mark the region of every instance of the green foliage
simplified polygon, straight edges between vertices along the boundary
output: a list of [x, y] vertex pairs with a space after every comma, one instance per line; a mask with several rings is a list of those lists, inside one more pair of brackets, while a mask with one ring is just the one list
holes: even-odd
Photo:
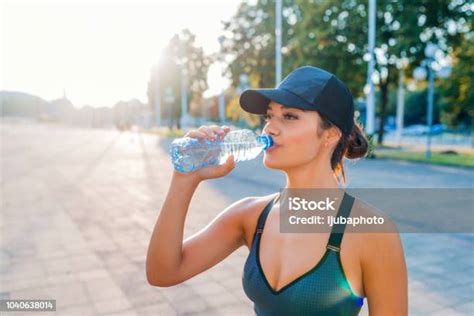
[[309, 2], [305, 0], [295, 0], [296, 6], [294, 10], [294, 17], [288, 16], [293, 23], [291, 30], [292, 36], [285, 45], [287, 50], [285, 68], [286, 73], [297, 67], [309, 64], [325, 69], [335, 74], [346, 83], [355, 96], [361, 96], [364, 85], [367, 67], [363, 60], [364, 48], [367, 37], [361, 27], [366, 24], [365, 10], [355, 1], [341, 1], [337, 3], [330, 1], [321, 1]]
[[[274, 52], [275, 44], [275, 1], [258, 0], [254, 6], [244, 2], [240, 5], [237, 12], [231, 20], [224, 23], [224, 29], [228, 35], [223, 44], [223, 52], [234, 58], [229, 66], [229, 70], [234, 88], [239, 85], [239, 76], [243, 73], [254, 77], [257, 86], [262, 87], [275, 87], [275, 56]], [[283, 7], [287, 10], [294, 6], [293, 1], [283, 0]], [[292, 32], [284, 31], [282, 34], [283, 42], [287, 41]], [[290, 27], [287, 19], [282, 19], [283, 29], [289, 31]]]
[[[405, 100], [404, 123], [405, 126], [416, 124], [427, 124], [427, 89], [417, 91], [409, 91], [406, 93]], [[440, 93], [437, 88], [435, 91], [434, 97], [433, 120], [433, 124], [439, 124], [440, 110], [439, 102], [436, 101], [440, 99]]]
[[442, 98], [439, 102], [442, 109], [441, 121], [448, 126], [453, 127], [460, 125], [468, 126], [472, 127], [474, 119], [474, 89], [472, 83], [474, 76], [474, 33], [471, 33], [469, 37], [459, 47], [455, 49], [454, 55], [457, 63], [453, 67], [451, 77], [447, 80], [442, 80], [440, 87], [442, 91]]
[[[284, 0], [283, 5], [282, 33], [283, 75], [287, 74], [297, 67], [309, 64], [326, 69], [334, 73], [347, 84], [354, 96], [363, 96], [367, 70], [368, 0], [343, 0], [339, 1], [317, 0]], [[398, 78], [397, 60], [403, 57], [408, 58], [410, 65], [406, 72], [409, 76], [425, 57], [424, 49], [428, 41], [438, 43], [444, 52], [449, 53], [463, 41], [463, 34], [469, 31], [472, 12], [468, 9], [468, 0], [440, 0], [436, 1], [424, 0], [402, 0], [394, 1], [377, 1], [376, 22], [377, 26], [376, 39], [376, 71], [379, 79], [377, 83], [380, 90], [378, 101], [378, 112], [384, 124], [385, 115], [390, 111], [388, 107], [390, 91], [397, 86]], [[233, 58], [229, 68], [234, 87], [238, 87], [239, 74], [245, 73], [251, 77], [257, 78], [255, 86], [262, 87], [274, 87], [275, 38], [274, 34], [275, 18], [275, 1], [258, 0], [254, 5], [244, 2], [234, 17], [224, 24], [227, 35], [223, 51]], [[379, 134], [380, 143], [383, 135]]]
[[255, 128], [260, 124], [259, 120], [259, 116], [251, 114], [242, 110], [240, 107], [239, 101], [239, 97], [238, 96], [234, 96], [230, 101], [226, 109], [226, 118], [234, 122], [242, 120], [246, 122], [250, 127]]

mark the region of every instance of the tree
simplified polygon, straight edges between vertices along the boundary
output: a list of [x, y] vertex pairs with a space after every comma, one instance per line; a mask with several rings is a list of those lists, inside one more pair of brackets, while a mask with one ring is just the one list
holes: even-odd
[[[226, 36], [223, 45], [223, 53], [227, 55], [230, 60], [229, 66], [227, 70], [230, 75], [233, 88], [236, 88], [240, 85], [239, 78], [241, 74], [245, 74], [249, 76], [253, 86], [262, 87], [275, 87], [275, 1], [259, 0], [253, 5], [243, 2], [239, 7], [236, 13], [230, 21], [224, 22], [224, 28]], [[285, 13], [282, 19], [282, 42], [286, 42], [292, 34], [289, 25], [289, 21]], [[295, 7], [294, 2], [290, 0], [282, 0], [283, 12], [289, 12]], [[261, 117], [259, 125], [263, 125], [263, 120]], [[285, 73], [285, 67], [282, 72]]]
[[[254, 5], [244, 2], [240, 5], [236, 13], [230, 21], [224, 22], [225, 38], [223, 45], [223, 53], [228, 55], [231, 60], [228, 70], [231, 76], [233, 87], [239, 86], [239, 77], [241, 73], [257, 76], [257, 84], [261, 87], [273, 87], [275, 84], [275, 40], [274, 36], [275, 30], [275, 5], [274, 1], [260, 0]], [[288, 23], [286, 19], [282, 19], [283, 29], [288, 29]], [[292, 1], [283, 1], [283, 8], [288, 8]]]
[[448, 80], [442, 80], [440, 86], [442, 93], [442, 97], [439, 103], [442, 110], [441, 117], [441, 121], [445, 124], [451, 127], [455, 127], [461, 125], [468, 127], [472, 127], [474, 115], [474, 90], [472, 86], [472, 81], [474, 77], [474, 67], [473, 63], [474, 57], [474, 33], [470, 33], [466, 38], [462, 45], [454, 49], [454, 63], [451, 76]]
[[294, 11], [294, 25], [292, 29], [294, 35], [290, 38], [286, 46], [287, 54], [286, 68], [290, 70], [303, 65], [310, 64], [330, 71], [347, 84], [353, 95], [357, 97], [362, 94], [367, 66], [363, 59], [365, 48], [367, 28], [365, 6], [355, 1], [341, 1], [337, 2], [318, 0], [314, 1], [296, 0], [297, 7]]
[[[389, 99], [389, 91], [397, 85], [399, 73], [395, 65], [400, 58], [407, 57], [411, 63], [412, 67], [416, 67], [424, 57], [424, 46], [430, 41], [438, 43], [443, 50], [447, 52], [460, 43], [462, 34], [469, 14], [466, 8], [467, 1], [438, 0], [434, 1], [423, 0], [419, 1], [402, 0], [398, 1], [377, 1], [376, 19], [376, 83], [380, 91], [380, 98], [378, 110], [379, 122], [377, 143], [382, 144], [385, 121]], [[367, 1], [360, 1], [347, 0], [337, 3], [321, 0], [311, 3], [301, 0], [297, 3], [302, 9], [301, 21], [297, 23], [295, 33], [300, 35], [293, 40], [307, 36], [313, 41], [299, 40], [297, 45], [290, 45], [295, 50], [293, 54], [301, 59], [316, 63], [333, 72], [346, 82], [355, 96], [362, 96], [366, 73], [367, 47]]]
[[[203, 48], [195, 46], [195, 35], [186, 29], [179, 34], [174, 35], [169, 42], [167, 46], [163, 51], [158, 65], [153, 67], [148, 85], [147, 95], [152, 112], [156, 115], [155, 110], [156, 98], [160, 95], [161, 105], [162, 117], [168, 119], [170, 129], [176, 124], [177, 128], [180, 128], [179, 118], [181, 115], [181, 67], [185, 64], [188, 80], [188, 103], [197, 102], [202, 98], [202, 93], [208, 88], [207, 81], [207, 72], [212, 59], [204, 54]], [[171, 89], [174, 99], [173, 104], [167, 104], [165, 98], [165, 93], [167, 89]]]
[[[354, 96], [363, 96], [363, 89], [365, 82], [368, 56], [367, 37], [368, 29], [367, 22], [368, 0], [342, 0], [337, 2], [324, 0], [296, 0], [283, 2], [283, 52], [284, 57], [283, 72], [285, 74], [299, 66], [311, 64], [331, 71], [347, 84]], [[380, 91], [379, 109], [380, 123], [377, 142], [382, 144], [389, 92], [398, 82], [397, 60], [402, 57], [407, 57], [412, 65], [408, 72], [419, 65], [424, 56], [424, 46], [430, 41], [437, 43], [444, 51], [448, 53], [462, 41], [462, 34], [470, 29], [466, 27], [470, 14], [467, 0], [420, 0], [416, 1], [406, 0], [393, 1], [386, 0], [377, 2], [376, 62], [376, 83]], [[255, 74], [263, 79], [258, 86], [267, 87], [273, 86], [274, 74], [274, 1], [259, 0], [255, 5], [242, 4], [237, 13], [226, 25], [226, 29], [230, 34], [227, 41], [227, 52], [234, 57], [229, 68], [235, 87], [239, 74], [243, 71], [250, 75]]]

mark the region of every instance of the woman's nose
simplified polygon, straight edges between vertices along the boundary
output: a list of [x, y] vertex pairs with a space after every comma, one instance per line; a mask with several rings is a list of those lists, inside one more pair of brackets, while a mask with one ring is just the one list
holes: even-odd
[[271, 136], [275, 136], [279, 134], [279, 130], [275, 125], [275, 123], [268, 122], [264, 127], [263, 130], [264, 134], [271, 135]]

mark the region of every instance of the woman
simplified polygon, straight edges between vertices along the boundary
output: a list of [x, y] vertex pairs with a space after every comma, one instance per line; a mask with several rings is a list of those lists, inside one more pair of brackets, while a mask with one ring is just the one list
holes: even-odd
[[[192, 195], [201, 181], [226, 175], [236, 166], [231, 155], [224, 165], [211, 166], [188, 173], [174, 172], [169, 190], [151, 238], [147, 256], [147, 277], [150, 284], [157, 286], [171, 286], [185, 281], [217, 264], [244, 244], [250, 250], [242, 276], [244, 291], [253, 302], [256, 315], [357, 315], [366, 297], [370, 315], [407, 315], [407, 276], [403, 251], [398, 233], [370, 233], [344, 234], [344, 225], [337, 225], [340, 231], [310, 234], [290, 234], [280, 232], [279, 194], [241, 199], [228, 207], [203, 229], [183, 242], [183, 226]], [[345, 180], [342, 158], [362, 158], [367, 152], [367, 141], [360, 128], [354, 121], [353, 99], [348, 89], [336, 76], [319, 68], [307, 66], [292, 71], [276, 89], [247, 90], [241, 95], [240, 104], [245, 111], [265, 116], [266, 122], [263, 132], [272, 136], [275, 144], [264, 154], [263, 163], [266, 167], [283, 171], [286, 176], [286, 189], [304, 188], [325, 189], [338, 189]], [[337, 215], [346, 216], [378, 214], [375, 210], [345, 193], [337, 208]], [[222, 137], [229, 131], [229, 127], [203, 126], [198, 129], [189, 131], [186, 136], [198, 138], [211, 138]]]

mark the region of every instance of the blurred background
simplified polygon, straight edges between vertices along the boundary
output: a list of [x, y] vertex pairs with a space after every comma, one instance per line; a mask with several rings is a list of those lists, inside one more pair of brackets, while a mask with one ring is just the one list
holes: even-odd
[[[1, 197], [0, 298], [56, 298], [58, 314], [250, 315], [253, 307], [242, 291], [241, 275], [247, 249], [241, 249], [214, 268], [178, 286], [164, 289], [152, 288], [145, 279], [144, 262], [150, 235], [167, 190], [172, 169], [168, 152], [170, 141], [203, 124], [216, 124], [262, 131], [263, 118], [241, 111], [237, 100], [246, 88], [275, 87], [291, 70], [310, 64], [331, 71], [347, 84], [356, 100], [356, 116], [372, 143], [368, 159], [348, 166], [349, 187], [473, 188], [474, 58], [473, 3], [467, 0], [256, 0], [115, 2], [111, 1], [2, 1], [0, 103], [2, 193]], [[410, 275], [410, 310], [413, 315], [466, 315], [474, 313], [472, 301], [474, 266], [472, 234], [405, 234], [404, 243]], [[258, 159], [240, 164], [228, 177], [203, 184], [196, 193], [186, 223], [185, 238], [200, 230], [230, 203], [245, 196], [274, 193], [285, 184], [283, 175], [264, 168]]]
[[169, 2], [163, 1], [134, 4], [106, 2], [96, 3], [32, 3], [6, 2], [3, 6], [3, 59], [1, 102], [2, 117], [25, 117], [41, 122], [98, 128], [113, 127], [123, 130], [136, 126], [147, 131], [173, 131], [179, 135], [183, 128], [209, 123], [229, 124], [252, 128], [262, 128], [260, 117], [241, 112], [237, 98], [242, 90], [252, 87], [274, 87], [292, 70], [303, 65], [314, 65], [334, 73], [348, 85], [357, 101], [357, 117], [377, 146], [405, 147], [406, 152], [397, 152], [410, 158], [409, 151], [424, 145], [428, 137], [438, 151], [453, 145], [460, 153], [473, 147], [472, 129], [473, 119], [472, 59], [473, 55], [472, 4], [468, 1], [381, 1], [375, 5], [371, 19], [368, 1], [254, 1]]

